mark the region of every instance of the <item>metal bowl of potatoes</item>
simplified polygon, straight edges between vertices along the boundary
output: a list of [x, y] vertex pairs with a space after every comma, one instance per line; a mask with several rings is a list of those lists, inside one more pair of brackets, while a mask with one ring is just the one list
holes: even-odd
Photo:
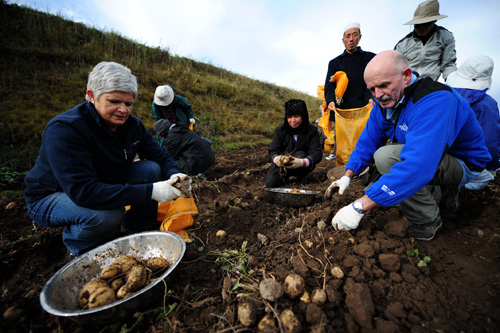
[[316, 191], [300, 189], [284, 188], [267, 188], [264, 190], [268, 191], [270, 195], [273, 202], [283, 205], [287, 206], [296, 207], [301, 207], [306, 206], [311, 203], [320, 192]]
[[[54, 274], [48, 281], [42, 290], [40, 296], [40, 302], [43, 309], [50, 314], [61, 317], [65, 317], [80, 323], [106, 323], [130, 317], [134, 312], [144, 310], [144, 306], [152, 306], [152, 302], [166, 293], [164, 280], [168, 277], [180, 262], [185, 252], [186, 247], [184, 239], [178, 234], [167, 231], [150, 231], [130, 235], [119, 238], [102, 245], [78, 257], [67, 264]], [[128, 297], [114, 301], [109, 304], [90, 309], [82, 309], [79, 304], [79, 295], [83, 287], [90, 281], [100, 277], [101, 271], [123, 256], [132, 256], [144, 261], [153, 258], [162, 257], [168, 261], [168, 268], [158, 276], [148, 281], [146, 285]]]

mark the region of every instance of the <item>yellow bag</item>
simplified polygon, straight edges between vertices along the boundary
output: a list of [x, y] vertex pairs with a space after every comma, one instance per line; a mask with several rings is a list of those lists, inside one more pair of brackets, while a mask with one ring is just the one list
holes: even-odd
[[[318, 124], [319, 127], [321, 127], [326, 137], [324, 144], [324, 151], [329, 154], [332, 153], [335, 147], [335, 133], [333, 130], [333, 124], [330, 120], [330, 111], [327, 106], [325, 99], [324, 89], [324, 85], [320, 85], [317, 89], [317, 97], [324, 100], [323, 104], [321, 106], [322, 116]], [[346, 73], [342, 71], [337, 71], [334, 75], [330, 77], [330, 82], [336, 82], [335, 97], [337, 103], [341, 103], [348, 84], [348, 79]]]
[[324, 144], [324, 151], [329, 154], [332, 153], [335, 146], [335, 137], [333, 129], [332, 131], [333, 123], [329, 120], [330, 118], [330, 110], [327, 108], [323, 109], [326, 110], [323, 114], [318, 124], [319, 127], [323, 130], [324, 134], [326, 137]]
[[157, 220], [162, 222], [159, 230], [175, 232], [183, 237], [186, 242], [191, 242], [192, 240], [189, 235], [184, 229], [193, 225], [194, 221], [192, 214], [199, 214], [193, 197], [188, 198], [180, 197], [175, 200], [163, 203], [159, 203], [158, 208], [158, 215]]
[[337, 146], [336, 157], [336, 166], [340, 166], [345, 165], [349, 159], [350, 155], [354, 149], [358, 139], [365, 126], [370, 114], [372, 107], [368, 104], [361, 108], [345, 109], [345, 110], [336, 108], [335, 114]]

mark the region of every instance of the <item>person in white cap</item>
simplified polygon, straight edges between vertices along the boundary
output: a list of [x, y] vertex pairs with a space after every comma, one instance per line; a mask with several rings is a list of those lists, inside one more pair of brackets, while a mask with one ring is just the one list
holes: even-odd
[[[348, 109], [364, 107], [368, 103], [373, 103], [371, 95], [367, 89], [363, 77], [364, 70], [367, 64], [375, 55], [374, 53], [362, 50], [358, 45], [362, 37], [360, 29], [360, 24], [356, 22], [351, 22], [344, 27], [342, 41], [345, 47], [344, 52], [329, 62], [324, 88], [325, 98], [328, 109], [333, 111], [336, 108]], [[336, 82], [331, 82], [331, 78], [337, 71], [342, 71], [346, 73], [348, 80], [348, 84], [341, 102], [336, 102], [335, 94]], [[335, 151], [325, 158], [329, 160], [335, 158]], [[335, 113], [331, 111], [330, 121], [335, 121], [334, 118]]]
[[496, 170], [500, 168], [500, 117], [498, 105], [496, 100], [486, 93], [491, 86], [494, 63], [490, 57], [483, 55], [469, 57], [456, 71], [450, 74], [446, 83], [451, 86], [463, 97], [468, 101], [475, 114], [484, 134], [487, 147], [492, 157], [491, 161], [487, 163], [486, 168], [474, 181], [466, 184], [465, 188], [472, 190], [481, 189], [485, 187], [489, 181], [493, 180]]
[[417, 72], [420, 77], [429, 77], [435, 80], [439, 80], [441, 73], [445, 82], [449, 74], [457, 70], [456, 63], [457, 58], [455, 47], [455, 40], [453, 34], [442, 26], [436, 25], [436, 21], [448, 17], [439, 13], [439, 2], [436, 0], [430, 0], [420, 3], [414, 14], [413, 19], [405, 23], [405, 25], [414, 25], [414, 30], [402, 39], [396, 44], [395, 49], [400, 52], [406, 57], [413, 72]]
[[[170, 84], [158, 86], [156, 89], [152, 106], [152, 113], [155, 121], [162, 119], [167, 119], [170, 123], [175, 124], [182, 121], [188, 128], [192, 122], [193, 126], [195, 122], [192, 107], [183, 96], [176, 94], [171, 85]], [[163, 145], [164, 138], [157, 135], [157, 138], [160, 144]]]

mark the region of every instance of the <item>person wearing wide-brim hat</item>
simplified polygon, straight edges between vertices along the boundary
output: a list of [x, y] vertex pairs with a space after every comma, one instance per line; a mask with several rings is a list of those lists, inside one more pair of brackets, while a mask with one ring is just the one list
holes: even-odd
[[483, 131], [485, 138], [486, 145], [491, 156], [492, 160], [486, 164], [486, 170], [481, 174], [479, 178], [465, 185], [466, 189], [480, 189], [486, 187], [488, 181], [493, 180], [496, 170], [500, 168], [500, 115], [497, 101], [485, 92], [491, 87], [494, 62], [490, 57], [483, 55], [471, 56], [459, 67], [457, 71], [450, 74], [446, 83], [451, 86], [463, 97], [468, 101]]
[[443, 27], [436, 25], [436, 21], [448, 17], [445, 15], [441, 15], [439, 11], [439, 2], [436, 0], [429, 0], [420, 3], [415, 12], [413, 19], [403, 24], [414, 25], [414, 30], [402, 39], [396, 44], [395, 49], [403, 54], [407, 59], [413, 72], [417, 72], [420, 77], [429, 77], [435, 80], [439, 80], [441, 73], [445, 82], [449, 74], [457, 70], [456, 61], [455, 39], [452, 33]]

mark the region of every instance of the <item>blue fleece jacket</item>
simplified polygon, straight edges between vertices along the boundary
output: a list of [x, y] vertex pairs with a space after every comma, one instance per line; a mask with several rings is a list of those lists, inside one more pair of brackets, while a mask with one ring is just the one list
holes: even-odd
[[458, 88], [454, 88], [458, 93], [468, 101], [483, 131], [485, 137], [486, 145], [492, 157], [491, 161], [487, 163], [486, 168], [488, 170], [494, 171], [500, 168], [500, 115], [498, 105], [494, 98], [486, 93], [487, 89], [481, 90]]
[[44, 131], [39, 156], [34, 166], [25, 178], [27, 188], [24, 192], [28, 204], [56, 192], [64, 191], [76, 205], [93, 209], [113, 209], [130, 205], [142, 205], [151, 200], [152, 184], [124, 184], [122, 181], [137, 152], [141, 158], [158, 162], [161, 167], [163, 176], [168, 179], [172, 174], [179, 172], [176, 162], [157, 142], [139, 119], [132, 116], [114, 133], [105, 124], [92, 103], [87, 102], [79, 105], [53, 118], [47, 125]]
[[470, 165], [482, 169], [491, 158], [485, 145], [484, 136], [475, 116], [467, 101], [446, 85], [436, 82], [429, 78], [424, 78], [412, 84], [405, 89], [404, 103], [400, 103], [395, 112], [399, 114], [394, 124], [389, 120], [385, 120], [386, 111], [377, 104], [373, 108], [369, 119], [346, 166], [356, 174], [360, 173], [372, 162], [375, 151], [386, 144], [389, 138], [391, 142], [405, 145], [400, 154], [401, 162], [395, 164], [389, 173], [385, 174], [365, 191], [366, 195], [380, 206], [391, 206], [407, 199], [431, 181], [436, 171], [442, 157], [446, 153], [458, 158]]

